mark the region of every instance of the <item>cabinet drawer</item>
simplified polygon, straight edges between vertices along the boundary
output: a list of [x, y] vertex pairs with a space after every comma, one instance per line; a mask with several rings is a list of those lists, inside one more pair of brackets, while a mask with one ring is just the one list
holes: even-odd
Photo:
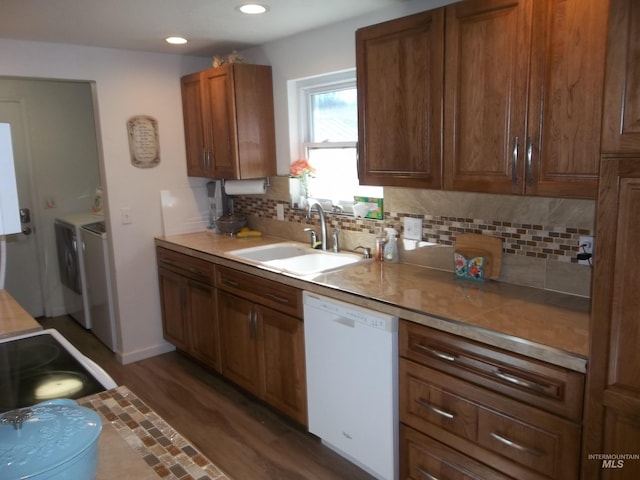
[[447, 479], [454, 480], [505, 480], [513, 478], [502, 474], [448, 447], [441, 443], [408, 427], [401, 425], [400, 430], [400, 443], [401, 469], [400, 478], [404, 479], [419, 480]]
[[201, 259], [160, 247], [156, 248], [158, 266], [165, 268], [185, 276], [206, 284], [212, 285], [214, 276], [214, 264], [205, 260]]
[[302, 300], [301, 291], [296, 288], [226, 267], [218, 266], [216, 270], [216, 284], [218, 288], [238, 295], [255, 302], [302, 319]]
[[584, 375], [576, 372], [532, 359], [410, 322], [403, 319], [400, 323], [400, 355], [422, 364], [442, 371], [502, 394], [575, 421], [581, 421], [584, 390]]
[[[580, 429], [578, 425], [542, 411], [405, 359], [400, 360], [400, 420], [405, 423], [467, 453], [477, 459], [485, 462], [502, 471], [514, 472], [514, 464], [519, 468], [525, 468], [518, 476], [523, 479], [526, 471], [532, 471], [550, 478], [576, 478], [579, 458]], [[527, 478], [539, 478], [535, 475]]]

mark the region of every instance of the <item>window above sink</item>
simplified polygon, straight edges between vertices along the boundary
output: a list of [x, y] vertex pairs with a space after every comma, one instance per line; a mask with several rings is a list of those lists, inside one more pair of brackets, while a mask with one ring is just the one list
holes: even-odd
[[[308, 182], [309, 196], [319, 200], [326, 210], [353, 216], [354, 197], [383, 198], [383, 187], [359, 186], [357, 167], [358, 116], [357, 109], [357, 94], [355, 70], [348, 70], [289, 82], [289, 103], [291, 115], [290, 127], [292, 142], [292, 162], [300, 158], [308, 159], [315, 172]], [[289, 183], [292, 208], [304, 208], [303, 192], [299, 179], [291, 178]]]

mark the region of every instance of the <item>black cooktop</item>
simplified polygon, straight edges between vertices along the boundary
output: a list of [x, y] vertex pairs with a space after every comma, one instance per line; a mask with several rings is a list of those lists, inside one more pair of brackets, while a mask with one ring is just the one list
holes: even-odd
[[52, 335], [35, 335], [35, 336], [20, 338], [0, 343], [0, 412], [27, 407], [48, 400], [59, 398], [67, 398], [76, 399], [106, 390], [104, 386]]

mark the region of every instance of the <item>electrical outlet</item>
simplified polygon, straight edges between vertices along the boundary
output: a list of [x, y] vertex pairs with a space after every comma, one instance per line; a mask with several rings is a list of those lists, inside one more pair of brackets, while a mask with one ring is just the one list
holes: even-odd
[[404, 217], [404, 238], [407, 240], [422, 240], [422, 218]]
[[[578, 263], [582, 265], [593, 265], [594, 261], [593, 257], [595, 248], [595, 238], [592, 236], [579, 236]], [[589, 258], [579, 258], [582, 256], [586, 256], [589, 255]]]
[[282, 203], [278, 203], [276, 206], [277, 220], [282, 221], [284, 221], [284, 206]]

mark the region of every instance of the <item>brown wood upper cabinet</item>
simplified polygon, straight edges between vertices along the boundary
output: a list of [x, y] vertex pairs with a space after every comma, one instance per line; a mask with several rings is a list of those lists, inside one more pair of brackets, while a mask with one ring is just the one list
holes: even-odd
[[188, 175], [193, 176], [226, 179], [246, 179], [276, 175], [274, 110], [271, 66], [243, 64], [228, 64], [182, 77], [181, 81]]
[[441, 188], [442, 138], [442, 100], [444, 17], [444, 9], [437, 9], [361, 29], [356, 32], [356, 55], [359, 117], [359, 178], [361, 184], [374, 185], [388, 185], [423, 188]]
[[607, 59], [605, 91], [605, 106], [603, 118], [602, 153], [619, 153], [640, 152], [640, 44], [638, 40], [640, 36], [640, 5], [637, 1], [629, 0], [611, 0], [612, 5], [609, 32]]
[[601, 0], [466, 0], [446, 7], [445, 68], [444, 183], [446, 189], [482, 192], [596, 198], [599, 168], [600, 134], [607, 24], [609, 2]]

